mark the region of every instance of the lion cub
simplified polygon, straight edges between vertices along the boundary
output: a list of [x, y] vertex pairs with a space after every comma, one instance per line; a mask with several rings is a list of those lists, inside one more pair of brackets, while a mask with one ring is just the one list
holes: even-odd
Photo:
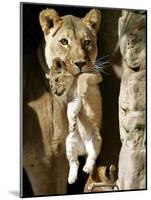
[[118, 189], [118, 186], [116, 184], [116, 169], [114, 165], [112, 164], [113, 165], [105, 166], [100, 166], [95, 168], [93, 174], [94, 175], [89, 176], [89, 177], [85, 185], [84, 192], [93, 192], [110, 191], [117, 189]]
[[49, 75], [49, 82], [51, 89], [52, 93], [54, 94], [63, 101], [64, 101], [67, 106], [67, 114], [69, 125], [69, 133], [66, 139], [66, 153], [70, 168], [69, 172], [68, 181], [69, 184], [72, 184], [76, 181], [78, 172], [79, 165], [78, 156], [83, 155], [87, 155], [86, 162], [82, 170], [87, 173], [92, 174], [95, 163], [97, 157], [100, 152], [102, 141], [101, 137], [100, 132], [102, 117], [102, 102], [101, 95], [99, 90], [98, 83], [102, 81], [102, 76], [98, 73], [83, 73], [79, 75], [73, 76], [71, 68], [67, 61], [65, 62], [58, 58], [55, 58], [53, 62]]

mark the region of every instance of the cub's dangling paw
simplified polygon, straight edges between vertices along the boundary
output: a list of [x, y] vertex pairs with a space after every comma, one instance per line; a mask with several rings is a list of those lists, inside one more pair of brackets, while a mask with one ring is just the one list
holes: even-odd
[[77, 179], [77, 174], [75, 173], [69, 173], [68, 179], [68, 183], [71, 184], [75, 183]]
[[70, 169], [68, 179], [68, 183], [71, 184], [75, 183], [76, 179], [77, 181], [78, 170], [78, 166], [75, 164], [74, 163], [71, 167], [70, 165]]
[[94, 160], [91, 160], [87, 159], [86, 163], [83, 168], [83, 171], [88, 174], [92, 175], [93, 174], [94, 162], [95, 164]]

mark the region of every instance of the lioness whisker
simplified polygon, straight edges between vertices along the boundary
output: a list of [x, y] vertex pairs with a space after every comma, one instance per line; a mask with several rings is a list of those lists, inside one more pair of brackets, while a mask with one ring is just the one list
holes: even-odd
[[93, 67], [96, 69], [100, 69], [98, 70], [103, 69], [101, 70], [112, 69], [108, 66], [102, 66], [100, 67]]
[[110, 62], [108, 61], [110, 60], [106, 61], [102, 62], [103, 61], [99, 62], [93, 63], [97, 65], [102, 65]]
[[106, 59], [102, 58], [104, 59], [99, 59], [94, 62], [100, 62], [110, 60], [109, 58], [107, 59]]
[[111, 66], [110, 63], [106, 63], [104, 64], [94, 64], [94, 67], [99, 68], [106, 68]]
[[97, 66], [99, 65], [94, 65], [94, 68], [99, 68], [108, 69], [106, 68], [110, 69], [109, 68], [111, 69], [111, 65], [101, 65]]
[[98, 63], [109, 62], [110, 62], [109, 58], [108, 60], [97, 60], [93, 62], [92, 60], [92, 64]]
[[97, 59], [96, 59], [95, 63], [96, 62], [103, 59], [107, 57], [111, 57], [108, 55], [101, 57]]
[[109, 70], [113, 69], [109, 66], [103, 66], [105, 67], [100, 66], [102, 67], [95, 67], [93, 68], [98, 69]]

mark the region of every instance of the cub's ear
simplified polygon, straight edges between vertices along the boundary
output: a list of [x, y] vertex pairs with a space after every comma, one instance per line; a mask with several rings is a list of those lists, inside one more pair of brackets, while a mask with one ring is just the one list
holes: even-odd
[[40, 12], [39, 17], [40, 24], [43, 31], [44, 35], [47, 35], [51, 29], [52, 28], [54, 28], [58, 22], [59, 22], [60, 18], [57, 12], [53, 9], [48, 9], [48, 8]]
[[83, 21], [90, 29], [95, 31], [95, 35], [99, 29], [101, 20], [101, 12], [97, 9], [93, 9], [89, 11], [83, 19]]
[[114, 176], [114, 175], [116, 171], [116, 168], [113, 164], [111, 165], [107, 167], [106, 166], [105, 175], [108, 179], [109, 178], [112, 176]]
[[65, 62], [58, 57], [57, 56], [54, 60], [53, 58], [53, 65], [52, 63], [53, 67], [52, 65], [53, 69], [54, 69], [60, 72], [65, 66]]
[[46, 79], [50, 79], [49, 74], [47, 72], [45, 75]]

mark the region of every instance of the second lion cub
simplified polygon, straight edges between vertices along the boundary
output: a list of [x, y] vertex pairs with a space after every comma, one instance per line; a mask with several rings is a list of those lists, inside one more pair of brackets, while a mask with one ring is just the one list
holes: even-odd
[[49, 83], [53, 94], [67, 105], [67, 114], [69, 125], [69, 133], [66, 139], [66, 153], [70, 168], [69, 172], [68, 181], [70, 185], [75, 182], [77, 178], [78, 171], [79, 165], [78, 156], [83, 155], [87, 155], [86, 162], [82, 170], [87, 173], [92, 174], [95, 163], [97, 157], [100, 152], [102, 141], [100, 131], [102, 120], [102, 101], [98, 83], [102, 81], [102, 76], [98, 73], [83, 73], [75, 76], [72, 73], [69, 63], [63, 61], [59, 58], [55, 58], [53, 62], [49, 75]]

